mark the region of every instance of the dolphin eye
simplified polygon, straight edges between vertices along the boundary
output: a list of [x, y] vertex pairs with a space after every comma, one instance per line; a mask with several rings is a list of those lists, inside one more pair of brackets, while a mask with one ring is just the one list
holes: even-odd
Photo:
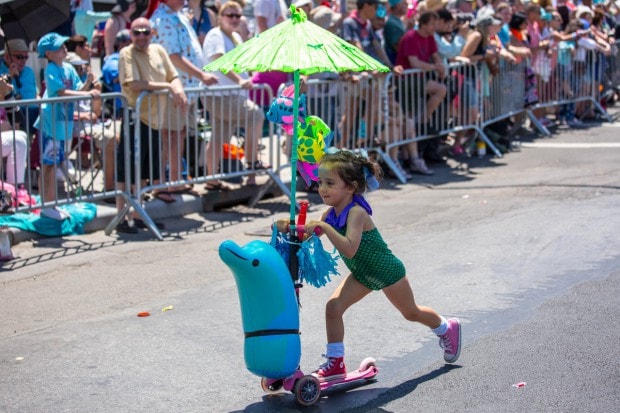
[[259, 266], [260, 262], [258, 259], [254, 259], [252, 262], [252, 265], [255, 267]]

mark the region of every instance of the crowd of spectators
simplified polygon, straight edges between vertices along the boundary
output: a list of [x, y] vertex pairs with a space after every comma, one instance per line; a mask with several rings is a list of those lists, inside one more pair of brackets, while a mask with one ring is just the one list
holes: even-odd
[[[214, 120], [211, 140], [206, 148], [207, 172], [216, 172], [222, 146], [236, 130], [235, 122], [250, 125], [245, 137], [249, 143], [245, 159], [251, 169], [267, 168], [258, 157], [266, 103], [251, 92], [255, 84], [268, 84], [275, 95], [280, 85], [290, 80], [287, 73], [206, 73], [201, 67], [244, 42], [290, 17], [286, 0], [254, 0], [251, 15], [244, 0], [161, 0], [140, 12], [134, 0], [117, 0], [98, 40], [88, 41], [93, 33], [71, 33], [71, 37], [51, 32], [38, 41], [36, 53], [49, 60], [42, 79], [45, 90], [38, 90], [33, 69], [26, 65], [31, 49], [24, 39], [8, 38], [0, 63], [0, 99], [31, 99], [78, 95], [88, 97], [93, 107], [76, 109], [69, 105], [19, 105], [19, 115], [0, 112], [2, 124], [2, 156], [9, 159], [3, 178], [23, 193], [26, 157], [23, 143], [29, 140], [41, 150], [42, 181], [37, 186], [44, 201], [53, 201], [57, 171], [71, 171], [64, 154], [71, 149], [71, 138], [83, 137], [84, 124], [91, 126], [106, 117], [118, 123], [113, 127], [101, 124], [97, 148], [112, 160], [116, 151], [123, 157], [120, 117], [123, 105], [121, 99], [101, 105], [100, 92], [123, 92], [131, 106], [140, 91], [168, 89], [172, 94], [159, 107], [147, 106], [138, 119], [149, 133], [142, 137], [145, 145], [162, 145], [161, 159], [143, 159], [161, 166], [143, 173], [155, 182], [167, 172], [170, 181], [182, 180], [182, 156], [188, 123], [204, 109]], [[566, 100], [578, 95], [589, 85], [599, 86], [603, 79], [587, 75], [589, 51], [595, 51], [602, 57], [594, 63], [602, 67], [615, 50], [616, 30], [620, 23], [620, 6], [613, 1], [523, 0], [358, 0], [352, 10], [340, 10], [340, 1], [297, 0], [294, 5], [305, 12], [309, 20], [336, 34], [390, 67], [396, 80], [410, 69], [423, 70], [423, 87], [411, 81], [402, 81], [388, 91], [388, 120], [383, 130], [360, 131], [358, 118], [380, 111], [380, 82], [373, 83], [373, 98], [348, 103], [340, 119], [330, 119], [342, 142], [361, 147], [415, 138], [421, 135], [435, 136], [446, 127], [448, 120], [437, 121], [436, 112], [448, 113], [458, 100], [460, 117], [450, 121], [470, 124], [477, 119], [490, 82], [508, 64], [524, 66], [523, 107], [537, 105], [553, 88], [549, 84], [561, 85], [552, 92]], [[463, 156], [473, 134], [463, 131], [390, 149], [389, 155], [407, 180], [415, 174], [433, 174], [427, 164], [445, 162], [447, 156]], [[553, 110], [535, 106], [534, 113], [543, 126], [563, 124], [579, 128], [583, 119], [595, 115], [588, 102], [564, 103]], [[183, 94], [183, 90], [196, 86], [205, 87], [218, 84], [240, 86], [240, 94], [216, 97], [207, 109]], [[109, 162], [104, 181], [107, 190], [125, 184], [124, 162]], [[175, 194], [189, 192], [193, 188], [183, 185], [156, 191], [155, 196], [166, 203], [176, 202]], [[384, 73], [319, 76], [354, 83], [365, 75], [383, 81]], [[102, 55], [101, 78], [96, 80], [90, 67], [94, 47]], [[154, 53], [162, 67], [147, 68], [139, 52]], [[56, 207], [43, 210], [48, 217], [61, 220], [67, 217]], [[211, 181], [207, 190], [231, 190], [224, 181]], [[62, 111], [66, 123], [51, 121], [51, 110]], [[460, 63], [476, 70], [453, 71], [451, 63]], [[240, 108], [231, 114], [217, 109], [218, 104]], [[255, 175], [248, 176], [245, 185], [256, 185]], [[89, 160], [80, 158], [78, 167], [91, 166]], [[125, 222], [118, 230], [128, 232], [134, 230]], [[68, 114], [88, 112], [90, 119]], [[148, 111], [161, 111], [153, 118]]]

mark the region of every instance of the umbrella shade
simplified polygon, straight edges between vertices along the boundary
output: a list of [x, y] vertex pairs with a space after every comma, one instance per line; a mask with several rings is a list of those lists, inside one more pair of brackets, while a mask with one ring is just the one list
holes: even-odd
[[[299, 105], [299, 76], [323, 72], [351, 72], [374, 71], [388, 72], [389, 68], [343, 39], [307, 20], [305, 13], [291, 5], [291, 18], [269, 29], [205, 66], [202, 70], [227, 72], [232, 71], [239, 73], [249, 71], [263, 72], [272, 71], [293, 72], [295, 91], [293, 105], [293, 132], [291, 164], [292, 168], [290, 222], [294, 225], [297, 151], [297, 136]], [[292, 274], [296, 274], [296, 270], [291, 268]]]
[[65, 22], [69, 17], [70, 13], [68, 0], [12, 0], [0, 3], [0, 15], [2, 19], [1, 26], [7, 39], [18, 38], [24, 39], [28, 43], [36, 40]]
[[238, 72], [253, 71], [262, 72], [271, 71], [293, 72], [298, 70], [300, 74], [307, 75], [322, 72], [332, 72], [337, 73], [351, 71], [359, 72], [364, 71], [389, 71], [388, 68], [350, 43], [313, 23], [307, 20], [304, 12], [295, 10], [291, 18], [277, 25], [244, 43], [221, 57], [205, 66], [204, 70], [225, 72], [232, 71]]

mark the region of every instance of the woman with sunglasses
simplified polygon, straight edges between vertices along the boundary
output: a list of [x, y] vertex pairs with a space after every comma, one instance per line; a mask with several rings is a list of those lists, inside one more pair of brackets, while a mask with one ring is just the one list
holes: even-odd
[[[221, 86], [239, 86], [243, 91], [239, 90], [225, 91], [208, 98], [207, 109], [212, 117], [212, 131], [213, 137], [206, 146], [206, 163], [209, 174], [215, 174], [220, 164], [220, 156], [222, 152], [222, 144], [228, 141], [232, 135], [237, 133], [238, 128], [243, 128], [246, 134], [245, 147], [245, 157], [251, 169], [261, 169], [265, 167], [258, 158], [258, 149], [261, 136], [264, 117], [262, 109], [248, 98], [246, 90], [253, 89], [253, 84], [246, 73], [237, 74], [231, 71], [226, 74], [216, 72]], [[206, 63], [213, 61], [230, 51], [243, 42], [241, 37], [237, 31], [242, 13], [241, 5], [234, 1], [230, 1], [221, 6], [219, 13], [219, 25], [207, 33], [203, 46], [203, 52]], [[226, 190], [231, 189], [223, 183], [211, 181], [207, 185], [207, 190], [219, 189]], [[252, 173], [245, 184], [256, 185], [255, 177]]]

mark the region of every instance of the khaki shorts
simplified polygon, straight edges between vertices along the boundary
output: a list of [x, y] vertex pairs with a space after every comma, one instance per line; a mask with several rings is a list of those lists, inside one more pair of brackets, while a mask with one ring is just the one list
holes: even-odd
[[197, 109], [196, 102], [188, 102], [187, 112], [182, 111], [180, 108], [174, 105], [172, 99], [168, 98], [167, 110], [161, 115], [161, 129], [172, 131], [182, 131], [188, 124], [191, 125], [195, 124], [196, 112]]
[[105, 122], [99, 122], [95, 124], [85, 126], [80, 132], [80, 138], [90, 136], [94, 144], [97, 149], [102, 149], [104, 145], [111, 140], [118, 140], [122, 132], [121, 129], [121, 120], [108, 120]]
[[257, 122], [263, 122], [264, 118], [264, 112], [257, 104], [248, 99], [246, 95], [231, 94], [224, 96], [211, 96], [206, 98], [205, 105], [210, 116], [214, 133], [226, 141], [231, 135], [235, 133], [236, 128], [242, 127], [246, 128]]

